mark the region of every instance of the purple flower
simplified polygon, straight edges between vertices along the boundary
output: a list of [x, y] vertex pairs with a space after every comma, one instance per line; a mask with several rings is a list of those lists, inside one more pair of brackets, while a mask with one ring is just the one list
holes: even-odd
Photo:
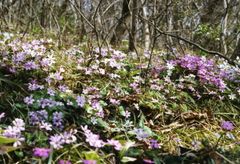
[[25, 97], [24, 99], [24, 103], [26, 103], [28, 105], [32, 105], [34, 101], [32, 94], [31, 96]]
[[136, 134], [136, 138], [139, 140], [142, 140], [150, 136], [149, 135], [149, 134], [142, 129], [140, 127], [139, 129], [135, 129], [134, 132]]
[[72, 163], [68, 160], [60, 160], [59, 159], [58, 164], [70, 164]]
[[95, 160], [83, 160], [83, 164], [97, 164], [97, 161]]
[[157, 140], [152, 139], [151, 141], [150, 139], [150, 145], [152, 149], [158, 149], [159, 148], [159, 144], [158, 144]]
[[78, 106], [83, 107], [85, 103], [86, 102], [85, 97], [81, 96], [77, 96], [77, 100], [76, 101], [78, 105]]
[[57, 72], [51, 76], [53, 76], [53, 80], [54, 79], [58, 81], [59, 81], [63, 79], [63, 76], [61, 76], [61, 72]]
[[58, 87], [61, 92], [66, 92], [68, 89], [69, 88], [65, 85], [59, 85]]
[[63, 148], [64, 141], [63, 140], [61, 136], [61, 135], [56, 134], [53, 136], [51, 136], [49, 140], [50, 140], [50, 144], [54, 149], [58, 149]]
[[53, 89], [49, 88], [48, 87], [47, 92], [50, 96], [54, 96], [55, 95], [55, 91]]
[[230, 131], [234, 129], [234, 127], [232, 123], [233, 122], [227, 121], [222, 121], [221, 125], [222, 129]]
[[51, 152], [51, 149], [45, 148], [34, 148], [33, 151], [33, 155], [37, 157], [47, 158], [48, 157], [50, 152]]
[[30, 83], [28, 83], [28, 88], [30, 91], [34, 91], [39, 89], [43, 89], [45, 87], [42, 85], [38, 85], [36, 81], [37, 80], [34, 80]]
[[39, 67], [36, 63], [32, 61], [28, 61], [28, 62], [24, 64], [25, 71], [26, 70], [32, 70], [40, 68]]
[[53, 123], [54, 127], [61, 129], [63, 129], [63, 113], [61, 112], [54, 112], [53, 115]]
[[98, 148], [105, 146], [105, 142], [103, 142], [100, 138], [99, 140], [99, 135], [97, 135], [93, 133], [89, 130], [87, 126], [82, 127], [84, 126], [81, 127], [84, 132], [84, 134], [86, 137], [86, 142], [88, 142], [90, 146], [92, 146]]
[[48, 116], [48, 114], [46, 110], [42, 110], [38, 111], [35, 111], [29, 112], [28, 117], [29, 115], [29, 123], [32, 125], [36, 125], [47, 120]]

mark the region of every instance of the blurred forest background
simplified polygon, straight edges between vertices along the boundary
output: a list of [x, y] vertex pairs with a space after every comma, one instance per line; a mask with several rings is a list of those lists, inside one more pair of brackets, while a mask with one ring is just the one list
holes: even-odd
[[129, 39], [128, 46], [129, 51], [137, 52], [139, 47], [145, 50], [150, 50], [157, 47], [164, 48], [172, 52], [176, 51], [173, 47], [178, 48], [181, 53], [187, 49], [193, 50], [199, 49], [207, 53], [222, 56], [227, 59], [234, 59], [239, 56], [240, 48], [239, 35], [240, 27], [240, 21], [239, 17], [240, 11], [240, 7], [239, 0], [144, 0], [0, 0], [0, 27], [2, 31], [8, 31], [17, 30], [24, 34], [30, 32], [45, 35], [51, 33], [57, 37], [59, 47], [70, 38], [77, 42], [81, 42], [85, 40], [96, 40], [99, 45], [106, 45], [110, 44], [114, 46], [122, 45], [120, 44]]

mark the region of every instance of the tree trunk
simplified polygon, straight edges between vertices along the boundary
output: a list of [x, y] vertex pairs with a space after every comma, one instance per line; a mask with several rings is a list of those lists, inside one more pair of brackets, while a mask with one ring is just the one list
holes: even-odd
[[221, 46], [223, 50], [224, 55], [228, 54], [227, 53], [227, 52], [226, 37], [225, 39], [227, 30], [228, 14], [228, 6], [229, 0], [223, 0], [224, 7], [225, 13], [224, 11], [224, 15], [222, 19], [221, 26], [221, 37], [220, 35], [221, 41]]
[[122, 39], [124, 35], [127, 30], [127, 27], [126, 27], [129, 23], [131, 15], [130, 13], [129, 6], [130, 0], [123, 0], [122, 10], [122, 14], [115, 29], [115, 31], [111, 39], [110, 44], [113, 45], [117, 45]]
[[136, 36], [136, 30], [137, 22], [138, 6], [138, 0], [133, 0], [132, 7], [132, 15], [131, 30], [129, 36], [129, 51], [133, 51], [135, 50]]
[[143, 24], [143, 32], [144, 48], [147, 52], [148, 51], [150, 50], [150, 36], [149, 25], [147, 19], [148, 21], [148, 16], [149, 14], [147, 6], [143, 4], [144, 2], [144, 0], [142, 0], [143, 8], [142, 13], [143, 11], [143, 19], [144, 17]]

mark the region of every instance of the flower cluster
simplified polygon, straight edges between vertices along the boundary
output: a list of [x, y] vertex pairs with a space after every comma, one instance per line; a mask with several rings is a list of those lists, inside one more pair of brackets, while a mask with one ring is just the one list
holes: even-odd
[[22, 133], [25, 129], [25, 124], [23, 120], [18, 118], [17, 118], [12, 122], [13, 124], [13, 126], [9, 126], [4, 130], [2, 135], [9, 138], [13, 138], [16, 139], [16, 140], [13, 145], [15, 147], [20, 146], [22, 141], [24, 141], [25, 140], [23, 136], [22, 137]]
[[54, 112], [53, 115], [53, 119], [52, 119], [54, 127], [58, 128], [59, 129], [63, 129], [63, 113], [61, 112]]
[[81, 127], [84, 132], [84, 134], [86, 138], [86, 142], [88, 142], [90, 146], [92, 146], [98, 148], [104, 147], [105, 145], [109, 145], [114, 146], [115, 150], [121, 150], [122, 148], [122, 146], [119, 141], [113, 139], [109, 140], [106, 141], [108, 142], [104, 142], [104, 141], [100, 139], [99, 135], [93, 133], [89, 130], [87, 126], [83, 126]]
[[16, 39], [0, 47], [0, 48], [7, 51], [11, 48], [12, 53], [8, 53], [0, 58], [4, 64], [5, 67], [9, 69], [12, 73], [16, 73], [18, 71], [25, 71], [40, 70], [40, 68], [43, 68], [43, 70], [49, 70], [52, 65], [54, 64], [55, 60], [52, 55], [47, 52], [47, 49], [45, 45], [50, 44], [51, 44], [52, 40], [42, 40], [44, 39], [39, 40], [35, 40], [24, 42], [18, 39]]
[[181, 57], [176, 60], [173, 60], [171, 61], [173, 65], [177, 65], [190, 71], [196, 73], [196, 74], [200, 80], [200, 81], [204, 83], [213, 85], [217, 87], [221, 90], [227, 89], [226, 88], [226, 84], [224, 81], [222, 76], [221, 75], [220, 71], [217, 66], [214, 62], [213, 60], [209, 60], [204, 57], [195, 56], [191, 55], [186, 55]]
[[50, 142], [50, 145], [55, 149], [59, 149], [63, 148], [64, 143], [65, 144], [69, 144], [74, 143], [77, 139], [75, 135], [77, 132], [78, 131], [74, 130], [71, 129], [70, 131], [66, 131], [60, 134], [56, 134], [54, 135], [49, 138]]
[[45, 122], [48, 118], [48, 114], [46, 110], [41, 110], [39, 111], [35, 111], [29, 112], [28, 117], [29, 115], [29, 123], [32, 125], [37, 125], [42, 122]]
[[34, 148], [33, 151], [33, 155], [37, 157], [46, 158], [48, 157], [50, 152], [51, 152], [51, 149], [47, 148]]

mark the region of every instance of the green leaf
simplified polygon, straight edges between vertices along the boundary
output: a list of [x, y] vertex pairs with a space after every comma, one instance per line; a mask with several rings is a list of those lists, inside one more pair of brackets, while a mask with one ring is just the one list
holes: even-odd
[[108, 123], [107, 122], [100, 118], [97, 119], [99, 125], [103, 127], [108, 130], [110, 130], [110, 127]]
[[6, 144], [15, 142], [17, 140], [13, 138], [8, 138], [1, 136], [0, 137], [0, 146], [2, 144]]
[[99, 163], [101, 158], [100, 157], [97, 153], [98, 152], [92, 151], [86, 151], [88, 152], [84, 151], [83, 154], [84, 155], [86, 160], [95, 160]]

